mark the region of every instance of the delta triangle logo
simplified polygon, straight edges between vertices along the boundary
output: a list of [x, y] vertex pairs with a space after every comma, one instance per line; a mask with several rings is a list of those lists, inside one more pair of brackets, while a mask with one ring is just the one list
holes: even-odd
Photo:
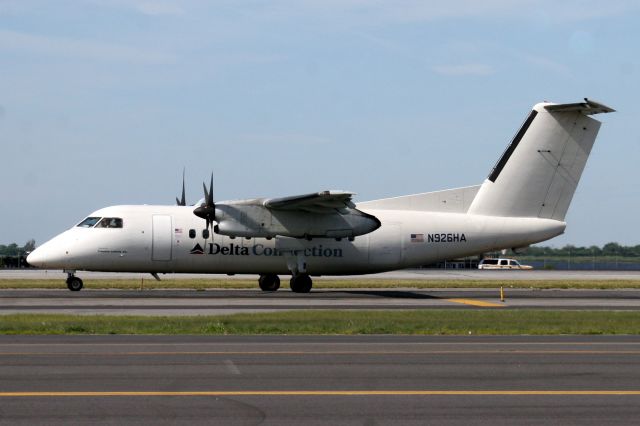
[[199, 243], [197, 243], [190, 252], [190, 254], [204, 254], [203, 248], [201, 247]]

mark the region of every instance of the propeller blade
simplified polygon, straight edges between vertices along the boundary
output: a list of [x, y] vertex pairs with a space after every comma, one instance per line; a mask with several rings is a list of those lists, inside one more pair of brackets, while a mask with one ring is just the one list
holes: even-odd
[[214, 206], [213, 191], [213, 174], [212, 172], [211, 176], [209, 193], [208, 194], [207, 204]]
[[205, 201], [204, 205], [207, 205], [208, 203], [209, 198], [209, 194], [207, 190], [206, 184], [203, 182], [204, 197], [204, 201]]
[[213, 174], [212, 172], [209, 189], [207, 189], [206, 185], [203, 181], [204, 198], [204, 202], [193, 211], [195, 215], [206, 220], [206, 224], [207, 230], [211, 224], [212, 226], [215, 219], [215, 205], [213, 197]]
[[185, 184], [185, 168], [183, 168], [182, 190], [181, 199], [178, 199], [176, 196], [176, 202], [178, 206], [186, 206]]

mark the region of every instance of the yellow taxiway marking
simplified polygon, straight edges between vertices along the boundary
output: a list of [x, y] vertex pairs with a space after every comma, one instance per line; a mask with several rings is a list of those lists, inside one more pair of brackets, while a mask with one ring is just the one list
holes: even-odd
[[333, 390], [315, 391], [311, 390], [301, 391], [286, 390], [282, 391], [268, 391], [256, 390], [254, 391], [115, 391], [93, 392], [0, 392], [0, 398], [13, 397], [110, 397], [114, 396], [141, 397], [184, 396], [190, 397], [205, 396], [490, 396], [494, 395], [511, 396], [580, 396], [588, 395], [593, 396], [640, 396], [640, 390]]
[[443, 300], [456, 303], [481, 307], [489, 307], [493, 308], [500, 307], [505, 307], [505, 304], [500, 304], [489, 302], [479, 300], [469, 299], [465, 299], [451, 298], [449, 299], [443, 299]]

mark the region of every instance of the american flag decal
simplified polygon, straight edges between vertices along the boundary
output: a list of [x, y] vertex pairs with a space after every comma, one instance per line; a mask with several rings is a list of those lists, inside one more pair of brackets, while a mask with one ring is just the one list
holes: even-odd
[[175, 228], [174, 232], [177, 234], [182, 233], [183, 231], [183, 229], [181, 228]]
[[414, 242], [419, 243], [424, 242], [424, 234], [410, 234], [410, 238], [411, 242]]

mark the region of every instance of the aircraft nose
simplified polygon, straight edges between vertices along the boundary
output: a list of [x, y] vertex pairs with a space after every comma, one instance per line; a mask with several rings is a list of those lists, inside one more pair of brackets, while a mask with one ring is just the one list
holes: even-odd
[[27, 257], [27, 263], [37, 268], [45, 268], [52, 269], [65, 268], [69, 260], [68, 251], [65, 251], [66, 244], [61, 244], [65, 241], [62, 233], [61, 235], [45, 243], [30, 253]]
[[47, 257], [44, 249], [42, 247], [36, 249], [29, 254], [26, 260], [28, 264], [34, 267], [39, 268], [46, 268], [46, 259]]

